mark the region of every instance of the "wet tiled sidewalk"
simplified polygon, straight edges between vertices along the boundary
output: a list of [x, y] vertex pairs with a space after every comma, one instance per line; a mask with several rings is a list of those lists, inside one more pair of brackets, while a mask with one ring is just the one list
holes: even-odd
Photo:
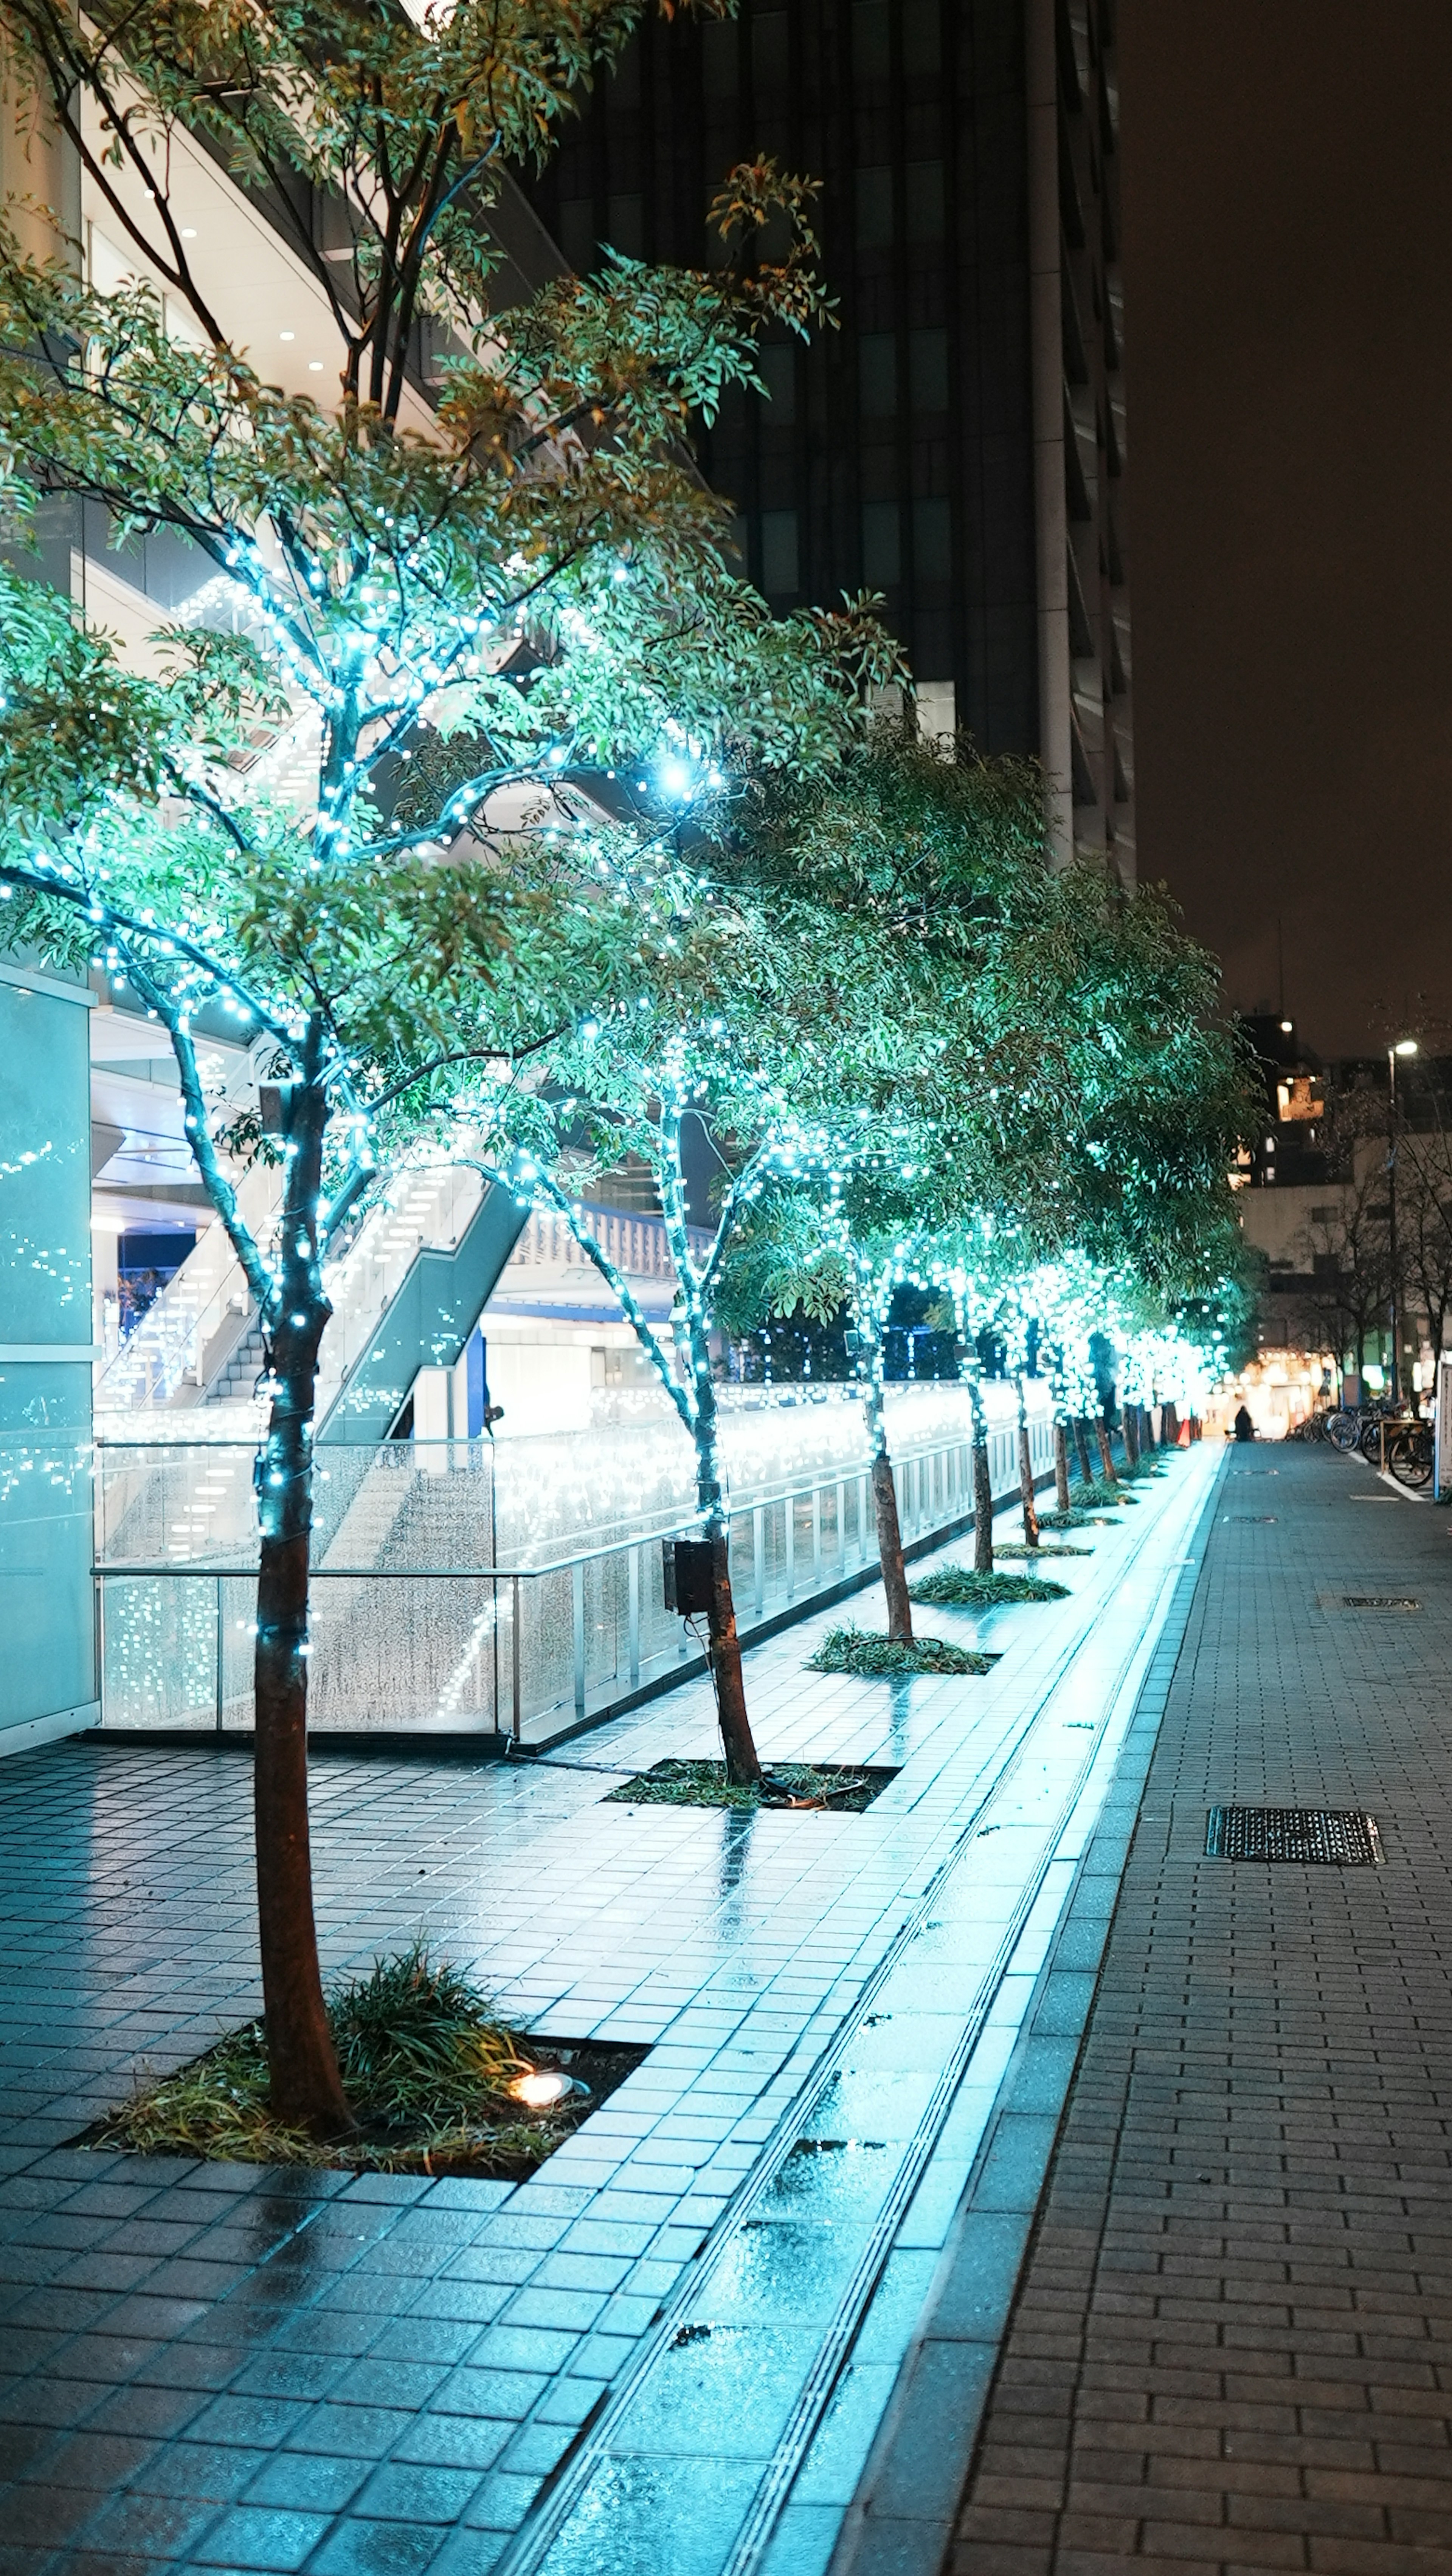
[[[1167, 1711], [1048, 2194], [950, 2550], [932, 2532], [859, 2560], [875, 2576], [914, 2565], [969, 2576], [1236, 2576], [1289, 2567], [1339, 2576], [1445, 2576], [1452, 2566], [1452, 1567], [1447, 1514], [1395, 1497], [1360, 1464], [1292, 1447], [1232, 1459]], [[1384, 1868], [1206, 1859], [1206, 1808], [1228, 1802], [1368, 1809], [1381, 1827]], [[1416, 1600], [1419, 1609], [1351, 1610], [1345, 1595]], [[942, 2409], [936, 2427], [952, 2447], [973, 2410]]]
[[[1072, 1600], [983, 1623], [1002, 1660], [987, 1680], [862, 1685], [803, 1673], [818, 1620], [752, 1652], [749, 1687], [763, 1753], [889, 1763], [900, 1775], [865, 1816], [736, 1815], [599, 1803], [615, 1778], [669, 1753], [713, 1750], [712, 1711], [697, 1684], [530, 1767], [322, 1757], [313, 1777], [319, 1917], [327, 1967], [359, 1967], [420, 1929], [544, 2033], [648, 2042], [650, 2057], [537, 2177], [523, 2186], [306, 2175], [112, 2157], [66, 2146], [139, 2068], [179, 2064], [255, 2007], [248, 1768], [239, 1753], [60, 1746], [0, 1765], [7, 1974], [0, 2010], [0, 2298], [4, 2304], [0, 2576], [175, 2567], [391, 2571], [723, 2566], [791, 2415], [808, 2484], [756, 2519], [771, 2565], [824, 2565], [967, 2172], [1072, 1871], [1068, 1821], [1107, 1785], [1145, 1623], [1164, 1614], [1166, 1587], [1216, 1461], [1192, 1454], [1072, 1567]], [[669, 2395], [660, 2438], [643, 2421], [669, 2352], [715, 2330], [683, 2324], [697, 2279], [725, 2282], [754, 2222], [743, 2213], [840, 2075], [876, 2073], [870, 2137], [896, 2176], [886, 2285], [868, 2314], [851, 2439], [802, 2408], [812, 2351], [770, 2367], [771, 2303], [738, 2295], [746, 2367], [695, 2437], [682, 2438], [690, 2391]], [[909, 2050], [927, 2085], [884, 2043], [832, 2068], [897, 1974], [902, 2029], [925, 2010], [968, 2080], [923, 2124], [933, 2049]], [[601, 2539], [590, 2462], [656, 2462], [685, 2470], [689, 2527], [621, 2514]], [[765, 2367], [774, 2392], [748, 2433], [753, 2375]], [[817, 2124], [815, 2166], [836, 2168], [837, 2139]], [[931, 1624], [966, 1639], [974, 1623], [939, 1611]], [[965, 1875], [968, 1839], [999, 1834]]]

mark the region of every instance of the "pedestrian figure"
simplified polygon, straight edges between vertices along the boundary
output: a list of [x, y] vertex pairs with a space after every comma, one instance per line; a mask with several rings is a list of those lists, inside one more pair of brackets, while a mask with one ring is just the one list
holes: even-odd
[[1242, 1403], [1234, 1419], [1234, 1437], [1239, 1442], [1248, 1442], [1254, 1440], [1255, 1434], [1253, 1421], [1246, 1405]]

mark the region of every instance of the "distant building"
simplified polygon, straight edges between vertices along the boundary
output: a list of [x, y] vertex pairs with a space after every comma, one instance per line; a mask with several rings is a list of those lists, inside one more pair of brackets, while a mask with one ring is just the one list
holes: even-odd
[[703, 471], [739, 508], [739, 542], [751, 577], [778, 608], [877, 589], [911, 657], [926, 731], [968, 726], [983, 750], [1043, 758], [1056, 848], [1110, 861], [1128, 885], [1135, 875], [1116, 73], [1112, 0], [745, 0], [739, 19], [667, 24], [650, 17], [530, 193], [572, 267], [590, 270], [605, 243], [631, 256], [699, 265], [709, 259], [706, 207], [730, 166], [763, 153], [822, 179], [823, 272], [841, 324], [803, 347], [784, 334], [762, 354], [770, 401], [736, 394], [700, 444]]

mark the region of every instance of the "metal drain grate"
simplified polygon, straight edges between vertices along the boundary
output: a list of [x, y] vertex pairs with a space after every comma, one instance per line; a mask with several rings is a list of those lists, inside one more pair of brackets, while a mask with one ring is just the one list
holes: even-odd
[[1277, 1522], [1278, 1515], [1267, 1513], [1246, 1513], [1239, 1512], [1224, 1514], [1224, 1519], [1229, 1522], [1264, 1524]]
[[1415, 1612], [1421, 1608], [1419, 1600], [1409, 1596], [1342, 1596], [1343, 1606], [1352, 1610], [1369, 1611]]
[[1228, 1860], [1288, 1861], [1345, 1865], [1382, 1865], [1383, 1855], [1377, 1824], [1372, 1816], [1360, 1812], [1322, 1809], [1217, 1807], [1208, 1811], [1205, 1855]]

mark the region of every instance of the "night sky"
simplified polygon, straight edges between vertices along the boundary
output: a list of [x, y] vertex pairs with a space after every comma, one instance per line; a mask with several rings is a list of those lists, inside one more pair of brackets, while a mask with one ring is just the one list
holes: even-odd
[[1431, 0], [1121, 0], [1120, 31], [1138, 852], [1141, 877], [1166, 880], [1193, 931], [1224, 960], [1226, 1001], [1241, 1010], [1277, 998], [1277, 916], [1284, 922], [1285, 1000], [1306, 1043], [1327, 1055], [1367, 1052], [1394, 1019], [1452, 1048], [1452, 8]]

